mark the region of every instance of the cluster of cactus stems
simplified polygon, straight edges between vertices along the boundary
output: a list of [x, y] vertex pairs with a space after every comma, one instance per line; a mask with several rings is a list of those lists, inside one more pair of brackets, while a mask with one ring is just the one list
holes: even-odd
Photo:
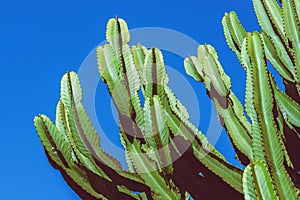
[[[278, 199], [287, 200], [300, 199], [299, 191], [300, 185], [300, 160], [298, 155], [300, 145], [300, 0], [253, 0], [255, 10], [262, 32], [246, 32], [234, 11], [225, 15], [222, 22], [227, 43], [236, 55], [246, 73], [245, 105], [242, 104], [231, 89], [231, 82], [220, 64], [216, 50], [210, 44], [200, 45], [198, 49], [198, 56], [190, 56], [184, 60], [185, 71], [197, 81], [204, 83], [207, 93], [213, 102], [218, 113], [220, 123], [226, 130], [236, 153], [238, 159], [245, 168], [241, 169], [227, 162], [223, 155], [212, 146], [203, 133], [189, 121], [189, 113], [168, 86], [168, 80], [161, 51], [155, 48], [148, 49], [140, 44], [129, 47], [130, 36], [125, 20], [117, 18], [109, 20], [106, 34], [107, 44], [97, 47], [97, 56], [100, 75], [107, 86], [119, 114], [119, 132], [129, 170], [123, 170], [119, 161], [101, 148], [99, 136], [93, 127], [82, 104], [82, 93], [78, 76], [73, 72], [68, 72], [61, 80], [61, 95], [57, 108], [55, 125], [44, 115], [35, 116], [34, 123], [50, 163], [55, 168], [59, 170], [69, 185], [84, 200], [101, 199], [161, 199], [165, 200], [188, 199]], [[280, 90], [267, 66], [268, 60], [282, 77], [285, 88], [284, 92]]]

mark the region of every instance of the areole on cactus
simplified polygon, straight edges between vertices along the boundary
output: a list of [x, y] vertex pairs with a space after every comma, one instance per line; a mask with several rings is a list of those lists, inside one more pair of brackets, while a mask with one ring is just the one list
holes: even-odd
[[[300, 149], [300, 77], [300, 0], [284, 0], [279, 3], [274, 0], [253, 0], [254, 6], [262, 32], [247, 33], [242, 26], [236, 14], [232, 12], [225, 15], [222, 22], [227, 43], [236, 55], [245, 71], [246, 75], [245, 104], [243, 105], [231, 89], [231, 81], [219, 62], [217, 52], [212, 46], [207, 44], [198, 46], [198, 56], [190, 56], [184, 60], [185, 71], [197, 81], [203, 83], [219, 115], [219, 121], [226, 130], [239, 160], [246, 169], [241, 169], [227, 162], [224, 156], [211, 145], [203, 133], [190, 122], [188, 110], [177, 98], [169, 86], [162, 53], [159, 49], [154, 48], [148, 49], [141, 44], [129, 47], [130, 36], [127, 25], [123, 19], [117, 18], [109, 20], [106, 34], [107, 44], [97, 47], [98, 66], [101, 78], [105, 82], [119, 114], [119, 126], [121, 143], [124, 147], [128, 170], [123, 170], [119, 161], [101, 148], [98, 134], [92, 125], [82, 103], [82, 92], [77, 74], [69, 71], [61, 80], [61, 95], [57, 107], [55, 124], [43, 114], [34, 118], [34, 123], [50, 163], [55, 168], [59, 170], [72, 189], [83, 199], [244, 199], [299, 199], [299, 178], [300, 163], [297, 153]], [[281, 75], [285, 88], [285, 92], [279, 89], [267, 65], [268, 60]], [[142, 105], [141, 94], [144, 101]]]

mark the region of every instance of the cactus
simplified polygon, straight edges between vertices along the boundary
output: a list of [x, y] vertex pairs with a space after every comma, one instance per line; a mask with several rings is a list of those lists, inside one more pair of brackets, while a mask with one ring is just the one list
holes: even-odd
[[[123, 170], [119, 161], [101, 148], [98, 134], [92, 125], [82, 104], [82, 92], [77, 74], [69, 71], [61, 80], [61, 95], [57, 107], [55, 125], [46, 115], [39, 115], [33, 120], [49, 161], [54, 168], [58, 169], [71, 188], [83, 199], [225, 199], [299, 199], [299, 175], [300, 163], [298, 159], [300, 124], [300, 84], [299, 80], [300, 66], [300, 0], [282, 0], [282, 7], [274, 0], [253, 0], [255, 9], [262, 31], [250, 33], [246, 32], [235, 13], [225, 14], [223, 21], [224, 33], [229, 46], [237, 56], [246, 73], [245, 105], [242, 104], [231, 89], [230, 77], [224, 72], [215, 49], [210, 44], [200, 45], [198, 49], [198, 57], [190, 56], [184, 60], [185, 71], [197, 81], [204, 83], [207, 93], [213, 102], [218, 113], [220, 123], [226, 130], [239, 160], [246, 169], [242, 169], [227, 162], [223, 155], [211, 145], [203, 133], [190, 122], [188, 110], [177, 98], [169, 86], [162, 53], [159, 49], [154, 48], [148, 49], [140, 44], [129, 47], [130, 36], [127, 25], [122, 18], [109, 19], [106, 32], [107, 44], [97, 47], [98, 68], [101, 78], [105, 82], [119, 114], [119, 132], [129, 170]], [[267, 61], [271, 62], [282, 78], [285, 86], [285, 93], [279, 89], [267, 65]]]

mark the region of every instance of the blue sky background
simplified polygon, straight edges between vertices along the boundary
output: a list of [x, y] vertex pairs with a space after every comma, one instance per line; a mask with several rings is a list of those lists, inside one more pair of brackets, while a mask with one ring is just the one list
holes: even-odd
[[[227, 46], [223, 34], [221, 20], [225, 12], [235, 10], [248, 31], [257, 30], [258, 28], [251, 1], [221, 0], [199, 1], [160, 1], [156, 0], [148, 1], [100, 1], [93, 0], [83, 1], [69, 0], [61, 1], [55, 0], [46, 2], [29, 0], [25, 1], [18, 0], [0, 2], [0, 69], [1, 137], [0, 142], [1, 154], [0, 177], [1, 199], [26, 199], [30, 200], [41, 199], [45, 200], [62, 199], [66, 200], [79, 199], [75, 193], [71, 190], [61, 177], [59, 172], [53, 169], [48, 163], [40, 142], [33, 125], [33, 117], [40, 113], [44, 113], [54, 120], [56, 104], [59, 98], [59, 89], [60, 79], [66, 71], [77, 71], [89, 52], [105, 39], [105, 28], [108, 19], [117, 15], [126, 20], [130, 28], [149, 27], [147, 26], [169, 28], [186, 34], [200, 43], [212, 43], [219, 53], [220, 60], [225, 70], [231, 77], [233, 88], [239, 98], [243, 101], [245, 82], [245, 75], [235, 56]], [[110, 99], [104, 85], [100, 82], [96, 96], [96, 106], [98, 118], [106, 120], [104, 129], [113, 132], [109, 137], [118, 145], [117, 128], [113, 122], [110, 108]], [[187, 78], [196, 90], [201, 106], [201, 116], [200, 127], [205, 133], [210, 118], [205, 116], [210, 114], [210, 103], [205, 93], [204, 87], [188, 77]], [[216, 147], [233, 163], [236, 163], [232, 149], [228, 147], [228, 139], [223, 133]], [[179, 71], [185, 76], [182, 59], [165, 51], [165, 60], [167, 64]], [[195, 55], [196, 51], [189, 54]]]

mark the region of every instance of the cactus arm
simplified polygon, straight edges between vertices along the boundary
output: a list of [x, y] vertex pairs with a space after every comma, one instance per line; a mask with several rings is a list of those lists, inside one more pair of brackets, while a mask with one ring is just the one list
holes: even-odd
[[292, 124], [297, 127], [300, 127], [300, 105], [284, 93], [277, 87], [276, 88], [274, 84], [275, 90], [275, 98], [278, 105], [286, 120]]
[[231, 12], [229, 13], [225, 13], [225, 15], [222, 20], [224, 34], [226, 39], [226, 41], [230, 49], [236, 54], [240, 61], [241, 54], [240, 56], [242, 43], [246, 36], [246, 32], [244, 28], [241, 24], [240, 20], [239, 20], [237, 15], [235, 12]]
[[97, 167], [95, 161], [97, 153], [95, 148], [99, 143], [99, 139], [97, 134], [93, 134], [93, 132], [89, 132], [88, 127], [87, 119], [84, 118], [88, 116], [83, 115], [83, 107], [81, 103], [82, 97], [82, 93], [78, 77], [74, 72], [69, 72], [62, 78], [61, 85], [61, 101], [64, 106], [64, 114], [61, 115], [67, 116], [66, 132], [69, 136], [70, 141], [73, 145], [74, 149], [76, 150], [75, 153], [82, 163], [85, 163], [87, 168], [93, 172], [101, 176], [108, 178], [101, 168]]
[[[250, 118], [252, 122], [252, 142], [253, 146], [254, 160], [265, 160], [265, 155], [263, 145], [262, 135], [261, 131], [257, 117], [257, 114], [255, 110], [252, 102], [254, 91], [253, 92], [252, 81], [251, 68], [252, 68], [251, 64], [250, 59], [247, 52], [247, 38], [245, 38], [242, 48], [242, 63], [246, 68], [247, 77], [246, 78], [246, 87], [245, 106], [247, 113]], [[293, 152], [296, 144], [297, 138], [292, 139], [294, 144], [291, 144], [291, 139], [287, 142], [282, 143], [281, 145], [287, 165], [293, 168], [297, 162], [296, 160], [296, 156]], [[282, 114], [278, 113], [276, 120], [280, 134], [281, 134], [282, 138], [289, 138], [294, 137], [294, 133], [286, 129], [284, 124], [287, 124], [283, 120]], [[277, 95], [274, 91], [278, 89], [273, 78], [269, 72], [271, 84], [272, 85], [275, 99]], [[275, 108], [280, 109], [280, 105]], [[264, 37], [261, 35], [262, 39]]]
[[253, 98], [254, 93], [253, 84], [253, 79], [251, 71], [252, 66], [251, 65], [250, 57], [248, 56], [247, 49], [247, 38], [246, 36], [242, 45], [241, 56], [241, 62], [244, 67], [246, 70], [246, 82], [245, 103], [245, 109], [247, 114], [252, 122], [251, 127], [252, 142], [253, 156], [254, 160], [263, 160], [265, 159], [264, 154], [263, 144], [261, 131], [259, 125], [258, 117], [253, 104]]
[[272, 183], [272, 180], [268, 171], [267, 167], [263, 162], [259, 161], [256, 161], [252, 164], [248, 165], [244, 171], [243, 178], [243, 187], [245, 200], [252, 200], [256, 199], [267, 200], [271, 199], [273, 200], [278, 199]]
[[252, 174], [251, 167], [249, 164], [245, 169], [243, 173], [243, 180], [242, 178], [243, 184], [243, 189], [244, 199], [247, 200], [258, 200], [257, 193], [255, 186], [255, 185]]
[[[83, 107], [81, 100], [82, 96], [82, 91], [81, 93], [80, 84], [77, 76], [75, 73], [69, 72], [68, 76], [64, 76], [69, 80], [62, 79], [62, 88], [67, 84], [63, 82], [68, 80], [69, 84], [68, 86], [70, 89], [69, 93], [70, 92], [74, 92], [73, 93], [77, 90], [74, 88], [80, 88], [76, 91], [80, 92], [77, 95], [78, 100], [71, 106], [73, 106], [77, 107], [73, 110], [77, 110], [78, 111], [73, 113], [78, 113], [78, 120], [77, 127], [82, 126], [81, 131], [82, 137], [85, 143], [89, 150], [93, 155], [94, 158], [100, 160], [106, 164], [117, 169], [121, 169], [121, 165], [119, 161], [113, 157], [111, 156], [102, 149], [100, 147], [100, 139], [97, 132], [95, 130], [92, 125], [84, 108]], [[72, 101], [72, 99], [67, 100], [64, 94], [65, 90], [63, 89], [62, 90], [62, 100], [63, 98], [61, 105], [68, 104], [67, 102]], [[59, 124], [59, 116], [57, 120], [57, 124]], [[62, 112], [59, 110], [57, 110], [57, 114], [58, 113]], [[64, 129], [60, 128], [61, 132]], [[75, 82], [76, 84], [73, 83]]]
[[[127, 25], [123, 19], [116, 18], [109, 20], [107, 27], [107, 37], [108, 45], [104, 45], [104, 52], [102, 47], [98, 47], [97, 51], [99, 71], [102, 78], [107, 82], [110, 78], [110, 76], [115, 78], [115, 82], [118, 83], [116, 87], [110, 87], [108, 85], [110, 93], [118, 93], [122, 91], [113, 91], [123, 87], [126, 89], [121, 92], [126, 94], [126, 90], [128, 96], [125, 100], [125, 102], [122, 108], [126, 110], [124, 107], [128, 107], [126, 112], [123, 114], [121, 111], [120, 114], [128, 117], [132, 117], [133, 123], [137, 123], [138, 125], [142, 123], [141, 118], [135, 118], [141, 116], [139, 112], [142, 112], [142, 110], [137, 92], [141, 87], [141, 83], [139, 74], [134, 64], [134, 60], [132, 55], [131, 50], [128, 45], [130, 37]], [[104, 71], [111, 71], [110, 75], [106, 75]], [[119, 100], [118, 105], [121, 103]], [[120, 72], [117, 74], [114, 72]]]
[[[72, 183], [71, 186], [79, 193], [85, 193], [86, 198], [88, 194], [91, 199], [92, 196], [105, 199], [102, 195], [95, 192], [91, 185], [83, 178], [87, 176], [84, 171], [80, 170], [80, 168], [76, 167], [77, 162], [72, 155], [72, 149], [70, 144], [67, 140], [65, 136], [63, 136], [50, 120], [45, 115], [40, 115], [35, 117], [34, 121], [35, 127], [38, 133], [41, 140], [49, 161], [52, 165], [54, 167], [61, 170], [64, 175], [65, 173], [65, 179]], [[74, 188], [76, 184], [80, 188]]]
[[[214, 101], [215, 105], [219, 114], [224, 120], [224, 125], [227, 129], [228, 133], [237, 149], [239, 150], [251, 160], [252, 155], [250, 133], [250, 124], [246, 118], [243, 112], [244, 109], [230, 88], [231, 84], [230, 80], [221, 67], [221, 66], [217, 59], [217, 55], [215, 51], [211, 46], [205, 45], [199, 47], [198, 60], [194, 57], [190, 57], [185, 60], [185, 69], [194, 69], [188, 71], [189, 75], [192, 72], [197, 72], [197, 76], [200, 76], [208, 90], [210, 98]], [[192, 75], [193, 77], [196, 75]]]
[[160, 97], [164, 96], [164, 87], [168, 82], [167, 74], [166, 74], [163, 57], [161, 51], [155, 48], [152, 48], [147, 52], [145, 56], [144, 71], [143, 76], [145, 81], [144, 85], [145, 89], [145, 98], [148, 98], [154, 95], [158, 95]]
[[[293, 120], [294, 114], [299, 112], [299, 107], [297, 107], [298, 104], [294, 101], [287, 95], [280, 90], [276, 84], [273, 76], [269, 73], [269, 78], [271, 82], [272, 90], [274, 94], [275, 99], [273, 100], [276, 105], [276, 110], [277, 115], [275, 115], [278, 127], [283, 139], [282, 147], [284, 152], [284, 154], [286, 161], [286, 165], [296, 173], [299, 169], [300, 163], [298, 160], [297, 152], [299, 147], [300, 141], [299, 128], [292, 123], [290, 123], [291, 117]], [[291, 108], [290, 107], [297, 109], [298, 110], [292, 110], [293, 114], [289, 112]], [[277, 94], [278, 91], [282, 94]], [[291, 103], [288, 106], [287, 103]]]
[[144, 72], [143, 70], [145, 69], [144, 65], [145, 61], [145, 57], [147, 53], [148, 49], [140, 44], [139, 44], [132, 46], [132, 53], [134, 62], [137, 69], [141, 78], [141, 82], [144, 83], [145, 83], [144, 76], [143, 77]]
[[268, 59], [283, 78], [291, 82], [292, 82], [296, 81], [294, 80], [295, 78], [293, 74], [295, 70], [293, 66], [292, 60], [290, 58], [287, 53], [285, 48], [281, 45], [281, 43], [276, 42], [269, 36], [264, 32], [261, 32], [263, 41], [265, 47], [266, 55]]
[[276, 1], [277, 0], [253, 0], [255, 11], [257, 15], [258, 20], [260, 24], [263, 29], [264, 30], [272, 35], [279, 34], [280, 38], [284, 39], [285, 35], [282, 16], [280, 7]]
[[283, 44], [286, 44], [284, 31], [283, 28], [283, 20], [280, 12], [280, 8], [276, 1], [274, 0], [253, 0], [254, 10], [255, 10], [258, 21], [263, 30], [269, 34], [272, 38], [275, 37], [282, 41]]
[[262, 43], [260, 37], [258, 33], [253, 33], [253, 35], [248, 34], [248, 42], [247, 47], [249, 56], [253, 66], [251, 70], [252, 78], [253, 82], [252, 85], [254, 93], [253, 98], [253, 104], [258, 117], [258, 119], [262, 133], [263, 142], [265, 150], [267, 163], [271, 170], [271, 173], [274, 178], [276, 187], [281, 198], [286, 199], [296, 199], [299, 191], [293, 186], [290, 178], [283, 166], [283, 151], [281, 146], [282, 142], [280, 137], [278, 131], [272, 111], [274, 105], [274, 101], [273, 96], [270, 85], [270, 81], [268, 76], [262, 47]]
[[102, 46], [97, 47], [98, 67], [99, 71], [102, 78], [105, 83], [106, 83], [110, 93], [116, 105], [118, 105], [117, 109], [120, 114], [121, 115], [125, 116], [130, 117], [130, 113], [132, 108], [132, 106], [130, 102], [130, 97], [123, 82], [117, 73], [118, 69], [119, 70], [110, 46], [107, 44], [102, 47]]
[[158, 96], [154, 96], [153, 99], [153, 105], [151, 111], [152, 111], [151, 115], [153, 124], [152, 123], [154, 137], [156, 140], [157, 149], [161, 150], [160, 151], [160, 155], [162, 164], [164, 165], [167, 170], [169, 174], [171, 174], [173, 170], [172, 164], [172, 160], [169, 148], [166, 148], [170, 142], [170, 138], [171, 138], [168, 126], [167, 126], [165, 114], [164, 110], [162, 107], [160, 98]]
[[209, 92], [214, 92], [211, 90], [215, 90], [220, 97], [225, 97], [229, 94], [230, 90], [231, 84], [230, 78], [225, 74], [218, 61], [218, 57], [216, 52], [211, 45], [200, 45], [198, 49], [198, 59], [202, 66], [203, 73], [204, 77], [202, 78], [205, 78], [204, 83]]
[[199, 82], [203, 82], [203, 78], [202, 80], [203, 75], [201, 70], [199, 72], [198, 69], [201, 69], [201, 66], [196, 57], [194, 56], [188, 56], [188, 58], [184, 60], [184, 65], [186, 73], [197, 81]]
[[68, 141], [65, 136], [59, 132], [57, 128], [53, 125], [49, 118], [44, 115], [40, 115], [34, 118], [34, 125], [38, 132], [44, 148], [46, 152], [47, 152], [50, 159], [55, 162], [58, 166], [63, 167], [69, 167], [74, 165], [72, 164], [78, 161], [72, 156], [73, 152], [71, 146], [70, 148], [70, 143], [68, 146]]
[[295, 67], [296, 75], [296, 81], [298, 85], [298, 94], [300, 91], [299, 87], [300, 81], [300, 30], [299, 28], [300, 24], [299, 16], [297, 16], [297, 11], [295, 6], [295, 2], [298, 1], [290, 0], [283, 0], [282, 3], [282, 10], [286, 35], [290, 44], [293, 48], [293, 58]]
[[[130, 40], [130, 36], [126, 22], [124, 20], [117, 17], [116, 19], [110, 19], [107, 26], [107, 39], [108, 43], [111, 47], [114, 54], [114, 59], [117, 60], [117, 65], [113, 66], [120, 72], [120, 79], [124, 79], [124, 83], [130, 97], [133, 98], [137, 90], [140, 89], [141, 84], [139, 75], [137, 70], [134, 64], [134, 61], [128, 44]], [[103, 67], [99, 65], [99, 68]]]
[[127, 44], [130, 40], [130, 36], [128, 30], [128, 28], [124, 20], [117, 17], [115, 18], [113, 18], [108, 21], [106, 29], [106, 38], [108, 42], [113, 50], [119, 64], [121, 65], [122, 59], [122, 46]]
[[[138, 70], [136, 69], [131, 51], [128, 44], [130, 37], [127, 25], [122, 19], [116, 18], [109, 21], [107, 28], [107, 40], [109, 44], [104, 45], [104, 47], [99, 46], [97, 49], [98, 65], [100, 74], [102, 78], [107, 84], [109, 91], [112, 96], [121, 118], [121, 124], [126, 133], [135, 135], [141, 138], [142, 134], [139, 126], [142, 126], [143, 122], [143, 111], [138, 94], [138, 90], [141, 89], [141, 83]], [[115, 33], [119, 37], [112, 37]]]
[[296, 12], [295, 2], [299, 0], [283, 0], [282, 3], [282, 10], [285, 32], [288, 39], [293, 45], [294, 46], [295, 46], [299, 45], [300, 41], [299, 19]]

